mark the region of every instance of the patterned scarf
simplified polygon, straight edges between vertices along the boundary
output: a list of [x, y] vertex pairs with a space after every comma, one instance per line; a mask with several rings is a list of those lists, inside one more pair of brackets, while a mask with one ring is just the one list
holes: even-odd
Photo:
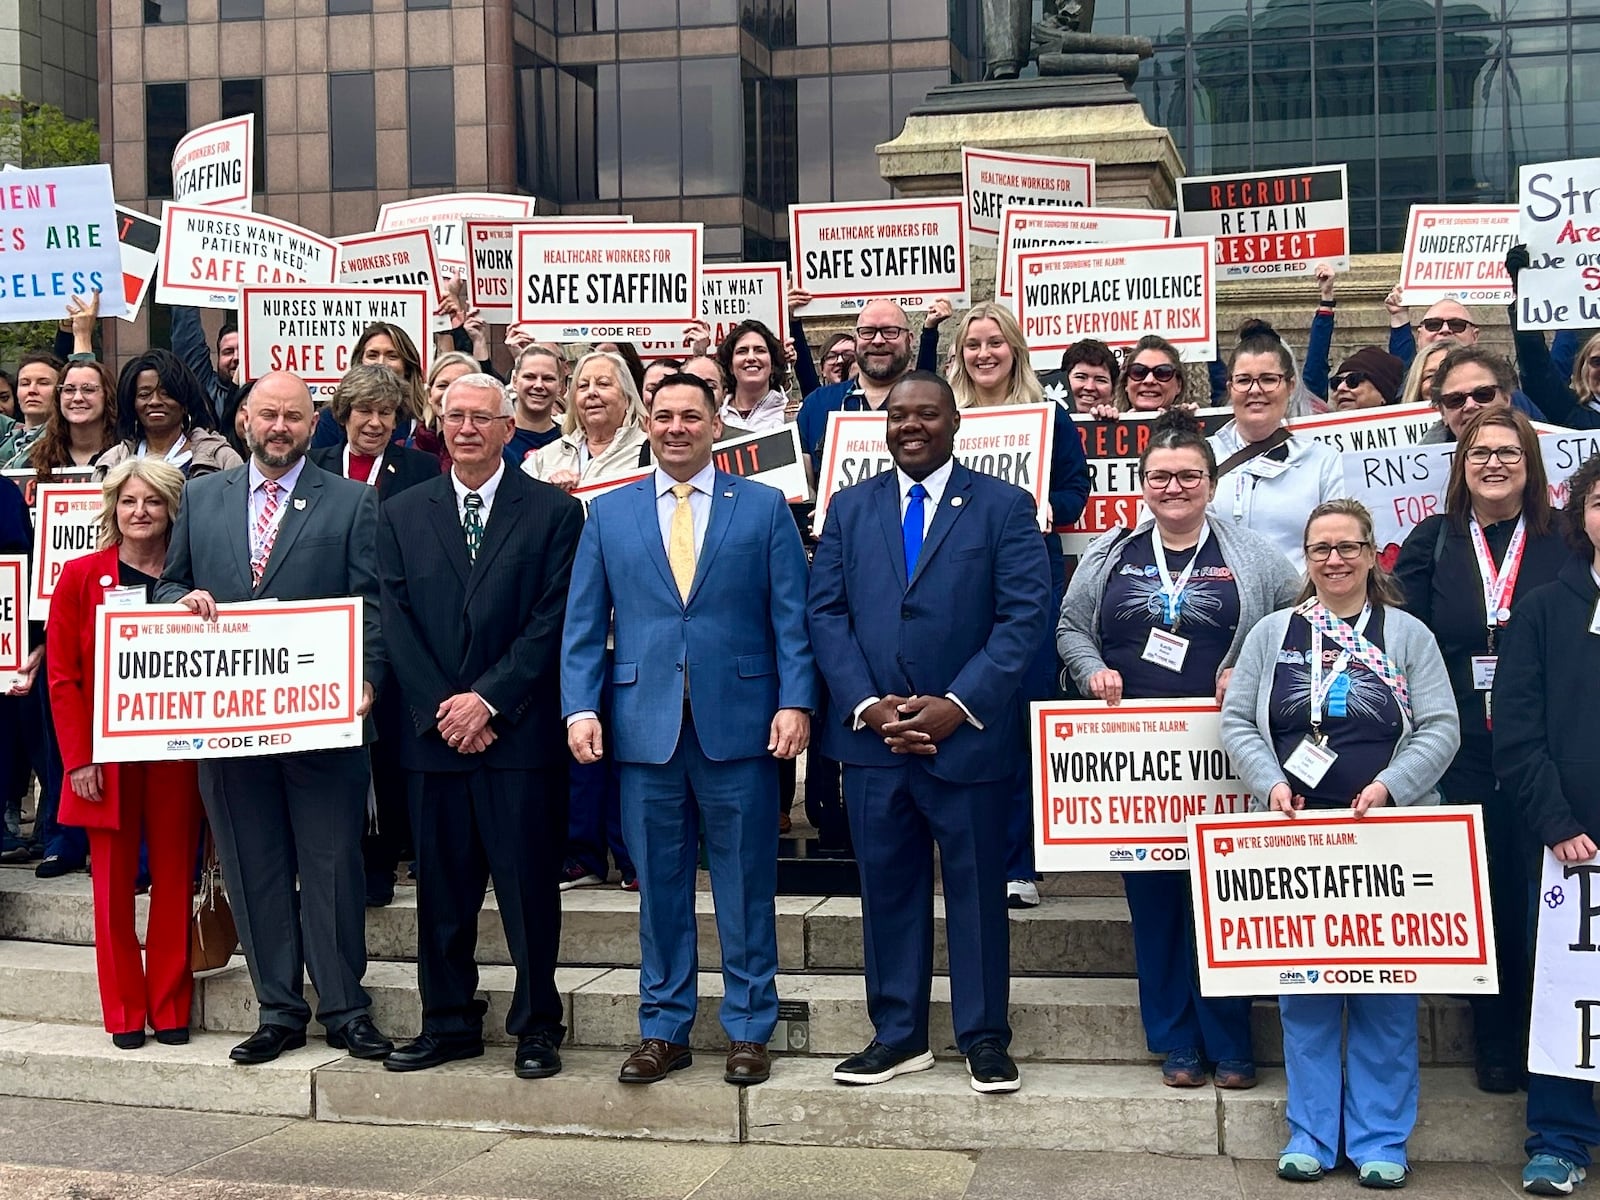
[[1313, 598], [1294, 609], [1296, 613], [1351, 655], [1351, 660], [1359, 662], [1384, 682], [1394, 695], [1408, 722], [1412, 721], [1412, 710], [1407, 680], [1386, 653], [1333, 614], [1325, 605]]

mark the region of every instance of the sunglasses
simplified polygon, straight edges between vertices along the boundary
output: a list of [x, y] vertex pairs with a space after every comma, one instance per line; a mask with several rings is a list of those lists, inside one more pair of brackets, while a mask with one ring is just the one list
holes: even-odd
[[1372, 377], [1368, 372], [1353, 370], [1330, 377], [1329, 384], [1332, 389], [1346, 388], [1352, 390], [1359, 388], [1362, 384], [1372, 382]]
[[1481, 407], [1487, 406], [1495, 401], [1501, 393], [1497, 385], [1483, 385], [1469, 391], [1442, 393], [1437, 400], [1440, 408], [1453, 410], [1464, 406], [1469, 400]]
[[1158, 382], [1165, 383], [1172, 381], [1178, 374], [1178, 368], [1170, 364], [1163, 364], [1152, 367], [1145, 364], [1136, 363], [1129, 366], [1126, 370], [1127, 377], [1134, 382], [1141, 382], [1152, 375]]
[[1464, 318], [1425, 318], [1420, 323], [1422, 328], [1431, 333], [1437, 333], [1447, 329], [1452, 334], [1459, 334], [1470, 328], [1477, 328], [1476, 323]]

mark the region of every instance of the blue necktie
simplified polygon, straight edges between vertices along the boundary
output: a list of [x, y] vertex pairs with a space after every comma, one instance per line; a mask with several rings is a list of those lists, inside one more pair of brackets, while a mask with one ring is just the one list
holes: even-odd
[[909, 490], [909, 497], [902, 528], [907, 578], [908, 582], [914, 575], [924, 540], [925, 501], [929, 494], [921, 483], [914, 483]]

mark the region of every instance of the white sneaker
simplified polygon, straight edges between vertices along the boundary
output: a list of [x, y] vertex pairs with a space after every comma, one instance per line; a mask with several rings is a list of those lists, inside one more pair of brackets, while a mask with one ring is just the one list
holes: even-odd
[[1040, 897], [1036, 884], [1030, 880], [1010, 880], [1007, 885], [1007, 904], [1009, 908], [1016, 909], [1037, 907], [1040, 903]]

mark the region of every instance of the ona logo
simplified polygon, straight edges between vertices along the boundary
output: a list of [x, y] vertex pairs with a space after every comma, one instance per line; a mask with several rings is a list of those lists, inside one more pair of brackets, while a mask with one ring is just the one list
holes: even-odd
[[1278, 982], [1283, 985], [1304, 983], [1306, 979], [1305, 975], [1298, 971], [1282, 971], [1279, 976]]
[[1126, 849], [1115, 849], [1109, 852], [1109, 857], [1111, 861], [1132, 861], [1134, 857], [1133, 853]]
[[1318, 969], [1311, 969], [1306, 972], [1307, 979], [1312, 983], [1316, 983], [1321, 975]]

